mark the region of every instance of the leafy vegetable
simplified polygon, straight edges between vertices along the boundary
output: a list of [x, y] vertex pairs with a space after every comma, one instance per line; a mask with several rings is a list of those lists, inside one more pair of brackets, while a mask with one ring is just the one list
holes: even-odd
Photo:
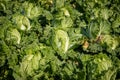
[[[68, 49], [69, 46], [69, 37], [68, 37], [68, 34], [65, 31], [62, 30], [56, 30], [55, 33], [52, 34], [56, 36], [53, 36], [53, 39], [52, 40], [53, 42], [52, 42], [53, 48], [57, 48], [55, 49], [56, 51], [60, 51], [60, 53], [66, 53]], [[59, 52], [58, 53], [59, 53]]]
[[18, 0], [14, 1], [10, 0], [0, 0], [0, 80], [119, 80], [120, 78], [120, 20], [120, 0]]
[[15, 22], [17, 26], [22, 30], [29, 30], [31, 28], [29, 19], [26, 17], [22, 15], [19, 15], [19, 17], [16, 13], [13, 17], [14, 24]]

